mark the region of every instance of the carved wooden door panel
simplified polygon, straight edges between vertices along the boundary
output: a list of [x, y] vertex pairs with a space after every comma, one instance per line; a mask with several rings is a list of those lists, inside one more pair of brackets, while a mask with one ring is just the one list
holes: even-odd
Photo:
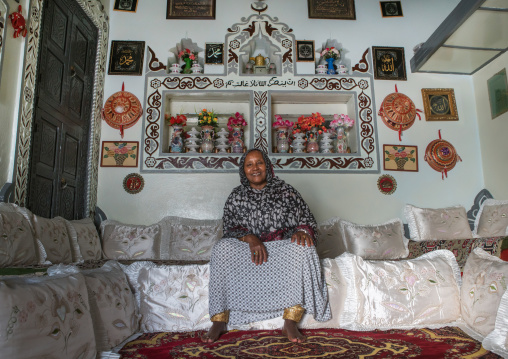
[[30, 183], [28, 206], [35, 214], [49, 218], [60, 216], [69, 219], [83, 218], [88, 215], [85, 211], [87, 167], [87, 155], [92, 102], [94, 72], [97, 41], [97, 30], [77, 3], [72, 0], [47, 0], [44, 5], [43, 30], [41, 36], [41, 40], [33, 137], [31, 150]]

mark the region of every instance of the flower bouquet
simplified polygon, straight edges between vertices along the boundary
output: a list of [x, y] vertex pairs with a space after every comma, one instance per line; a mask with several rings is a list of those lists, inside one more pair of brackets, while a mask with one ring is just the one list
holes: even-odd
[[324, 125], [325, 120], [323, 116], [318, 112], [312, 113], [312, 115], [307, 117], [303, 116], [299, 117], [298, 120], [294, 126], [293, 134], [302, 132], [305, 133], [313, 128], [317, 128], [317, 133], [320, 134], [327, 131], [327, 129]]
[[207, 126], [218, 127], [218, 119], [216, 115], [213, 111], [209, 111], [206, 109], [202, 109], [202, 111], [198, 113], [198, 126], [202, 126], [200, 127]]
[[169, 124], [169, 126], [178, 125], [183, 127], [186, 126], [187, 119], [185, 115], [181, 114], [180, 114], [176, 116], [176, 117], [168, 115], [165, 115], [166, 120], [168, 120]]
[[349, 117], [349, 116], [344, 114], [338, 115], [339, 114], [334, 114], [334, 118], [330, 123], [330, 128], [335, 129], [338, 127], [350, 128], [354, 126], [354, 120]]
[[294, 124], [295, 123], [288, 120], [284, 121], [280, 115], [276, 115], [274, 116], [276, 120], [272, 125], [272, 126], [276, 128], [279, 127], [283, 127], [292, 128]]
[[240, 126], [242, 127], [247, 125], [247, 123], [243, 117], [238, 111], [237, 113], [236, 111], [235, 116], [231, 116], [228, 120], [227, 125], [227, 127], [230, 132], [233, 131], [233, 126]]
[[187, 74], [192, 72], [191, 67], [192, 62], [193, 60], [197, 60], [197, 57], [198, 53], [187, 48], [185, 48], [178, 53], [178, 58], [185, 62], [185, 66], [182, 72]]
[[320, 54], [325, 60], [331, 58], [332, 58], [335, 60], [340, 59], [341, 57], [340, 50], [335, 48], [335, 47], [328, 47], [324, 49], [323, 50]]

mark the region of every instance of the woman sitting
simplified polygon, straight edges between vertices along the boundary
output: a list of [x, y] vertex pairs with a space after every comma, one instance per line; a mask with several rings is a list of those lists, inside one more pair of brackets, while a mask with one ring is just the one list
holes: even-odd
[[294, 342], [303, 342], [306, 338], [298, 331], [297, 324], [305, 311], [313, 315], [316, 320], [325, 321], [331, 318], [326, 286], [321, 271], [320, 262], [314, 246], [316, 242], [316, 222], [306, 203], [295, 189], [274, 175], [270, 160], [266, 154], [255, 148], [242, 155], [239, 166], [241, 185], [235, 188], [227, 199], [223, 213], [224, 237], [213, 247], [210, 264], [209, 307], [212, 325], [209, 331], [201, 338], [206, 342], [215, 342], [227, 329], [227, 323], [235, 324], [244, 324], [274, 318], [282, 315], [284, 320], [283, 334]]

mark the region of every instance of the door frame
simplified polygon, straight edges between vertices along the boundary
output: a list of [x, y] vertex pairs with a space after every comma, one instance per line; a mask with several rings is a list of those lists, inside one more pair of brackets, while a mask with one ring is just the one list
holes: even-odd
[[[35, 115], [35, 88], [38, 77], [38, 60], [42, 26], [43, 0], [31, 0], [27, 18], [28, 32], [26, 39], [22, 83], [22, 91], [20, 104], [16, 150], [16, 157], [14, 173], [15, 182], [14, 189], [14, 202], [21, 206], [26, 206], [28, 191], [31, 141], [32, 137], [32, 127]], [[83, 9], [98, 30], [98, 39], [95, 66], [95, 72], [93, 88], [93, 99], [89, 131], [87, 160], [85, 206], [85, 216], [93, 217], [97, 200], [98, 167], [100, 151], [101, 112], [104, 95], [104, 87], [109, 31], [108, 16], [104, 12], [104, 6], [97, 0], [75, 0]]]

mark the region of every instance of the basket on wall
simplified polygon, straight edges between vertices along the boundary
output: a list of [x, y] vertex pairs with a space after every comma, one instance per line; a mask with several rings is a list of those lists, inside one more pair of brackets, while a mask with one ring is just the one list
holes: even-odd
[[441, 132], [439, 129], [439, 138], [429, 143], [426, 149], [424, 158], [430, 166], [432, 168], [442, 174], [442, 179], [447, 176], [448, 171], [452, 170], [455, 166], [458, 161], [463, 161], [457, 153], [453, 145], [447, 141], [441, 138]]

